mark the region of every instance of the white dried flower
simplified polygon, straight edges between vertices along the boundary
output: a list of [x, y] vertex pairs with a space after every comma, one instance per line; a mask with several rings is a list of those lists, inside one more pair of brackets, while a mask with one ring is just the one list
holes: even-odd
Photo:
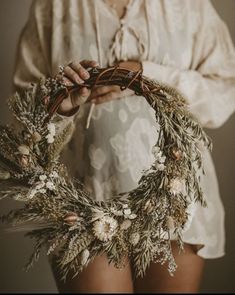
[[123, 204], [122, 207], [124, 208], [128, 208], [128, 204]]
[[156, 146], [153, 146], [152, 149], [152, 153], [156, 158], [156, 154], [157, 156], [160, 151], [160, 147]]
[[55, 124], [50, 122], [47, 127], [48, 127], [49, 134], [53, 136], [54, 136], [56, 132], [54, 131], [56, 131], [55, 126]]
[[140, 234], [138, 233], [134, 233], [132, 234], [131, 234], [130, 238], [130, 242], [133, 246], [137, 245], [140, 239]]
[[46, 187], [50, 190], [54, 190], [55, 188], [55, 186], [53, 182], [49, 181], [47, 182], [46, 183]]
[[129, 209], [124, 209], [123, 211], [125, 216], [126, 214], [127, 216], [131, 214], [131, 209], [127, 208]]
[[165, 165], [156, 161], [155, 164], [156, 169], [160, 171], [163, 171], [165, 169]]
[[29, 155], [30, 151], [29, 147], [25, 145], [21, 145], [18, 147], [18, 151], [23, 155]]
[[170, 192], [174, 195], [176, 195], [184, 192], [185, 185], [185, 181], [184, 180], [179, 178], [174, 178], [176, 179], [172, 179], [170, 183]]
[[137, 216], [138, 215], [134, 213], [132, 214], [131, 214], [127, 217], [130, 219], [135, 219]]
[[124, 220], [120, 226], [121, 231], [122, 230], [125, 230], [129, 228], [131, 225], [131, 221], [129, 219], [125, 219], [127, 220]]
[[59, 176], [57, 172], [56, 171], [52, 171], [50, 174], [50, 177], [53, 178], [58, 178]]
[[116, 232], [118, 226], [118, 222], [113, 218], [109, 216], [103, 216], [101, 219], [96, 221], [93, 226], [93, 231], [95, 236], [100, 240], [105, 242], [112, 239], [113, 236]]
[[49, 143], [53, 143], [54, 141], [54, 136], [53, 136], [49, 134], [45, 137], [47, 138], [47, 142]]
[[87, 249], [83, 250], [83, 251], [81, 255], [81, 265], [85, 265], [87, 262], [90, 255], [90, 253], [88, 249]]
[[47, 179], [47, 175], [40, 175], [39, 178], [41, 181], [45, 181]]

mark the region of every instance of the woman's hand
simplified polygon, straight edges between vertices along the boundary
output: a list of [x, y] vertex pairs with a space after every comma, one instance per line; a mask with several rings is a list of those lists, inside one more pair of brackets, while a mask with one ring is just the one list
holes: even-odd
[[[75, 62], [72, 62], [64, 68], [64, 72], [63, 83], [68, 86], [71, 86], [75, 84], [83, 84], [85, 80], [89, 79], [90, 75], [86, 69], [88, 68], [97, 67], [98, 63], [95, 61], [82, 60], [84, 61], [79, 62], [73, 61]], [[82, 87], [79, 91], [75, 93], [71, 93], [67, 98], [63, 100], [58, 109], [57, 112], [62, 115], [70, 115], [82, 104], [86, 102], [91, 93], [91, 90], [86, 87]]]
[[[133, 90], [127, 89], [122, 91], [119, 86], [97, 86], [92, 89], [92, 91], [86, 87], [82, 87], [79, 91], [75, 93], [71, 93], [68, 98], [64, 99], [57, 111], [59, 114], [66, 115], [66, 114], [70, 115], [74, 113], [73, 111], [76, 111], [81, 104], [89, 102], [93, 103], [98, 104], [121, 98], [126, 96], [130, 96], [134, 94]], [[98, 66], [98, 63], [95, 61], [82, 60], [80, 63], [75, 61], [71, 63], [64, 68], [64, 72], [63, 83], [68, 86], [76, 84], [81, 84], [90, 77], [89, 72], [85, 69]], [[141, 64], [139, 62], [131, 61], [120, 62], [118, 66], [128, 69], [132, 71], [137, 71], [141, 68]]]

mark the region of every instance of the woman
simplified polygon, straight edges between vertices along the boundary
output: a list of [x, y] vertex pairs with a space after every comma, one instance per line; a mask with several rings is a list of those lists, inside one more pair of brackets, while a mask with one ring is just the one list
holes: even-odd
[[[117, 0], [56, 0], [46, 1], [35, 0], [31, 8], [30, 16], [20, 38], [14, 81], [16, 89], [24, 88], [42, 76], [53, 76], [57, 74], [59, 65], [67, 65], [64, 69], [66, 83], [81, 83], [89, 77], [88, 68], [98, 66], [104, 67], [123, 61], [122, 65], [134, 70], [141, 64], [145, 76], [170, 84], [183, 92], [188, 100], [191, 111], [205, 128], [219, 128], [235, 110], [235, 52], [228, 30], [209, 1], [205, 0], [138, 0], [133, 1]], [[120, 192], [128, 191], [136, 187], [142, 170], [149, 167], [152, 161], [150, 150], [157, 138], [154, 114], [144, 99], [136, 96], [129, 90], [121, 92], [117, 86], [104, 86], [89, 91], [84, 86], [80, 92], [64, 101], [58, 109], [63, 125], [73, 120], [76, 126], [76, 130], [64, 154], [64, 160], [70, 169], [71, 174], [81, 179], [97, 200], [105, 200]], [[131, 262], [127, 261], [125, 268], [120, 270], [108, 264], [105, 256], [97, 257], [83, 272], [80, 276], [63, 283], [59, 281], [56, 267], [52, 266], [60, 290], [79, 293], [94, 292], [198, 292], [205, 259], [224, 256], [224, 212], [219, 193], [213, 162], [208, 151], [202, 149], [205, 172], [201, 177], [201, 183], [208, 205], [208, 209], [195, 204], [190, 225], [183, 234], [185, 245], [185, 253], [179, 254], [176, 246], [172, 240], [172, 246], [178, 267], [174, 277], [170, 277], [165, 268], [157, 264], [151, 264], [144, 279], [133, 280]], [[88, 123], [91, 102], [95, 105]], [[80, 105], [79, 111], [75, 112]]]

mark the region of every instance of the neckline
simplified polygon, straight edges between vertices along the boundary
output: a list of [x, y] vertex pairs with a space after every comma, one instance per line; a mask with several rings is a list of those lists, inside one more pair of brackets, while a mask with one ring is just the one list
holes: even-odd
[[104, 0], [102, 0], [102, 1], [106, 8], [112, 15], [113, 16], [121, 23], [124, 19], [126, 19], [133, 4], [134, 4], [134, 0], [129, 0], [127, 6], [126, 4], [125, 10], [122, 17], [119, 17], [119, 16], [115, 8], [114, 8], [108, 3]]

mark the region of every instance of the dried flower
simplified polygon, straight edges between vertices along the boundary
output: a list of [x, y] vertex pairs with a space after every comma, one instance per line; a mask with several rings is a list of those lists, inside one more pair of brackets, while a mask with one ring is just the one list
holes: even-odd
[[174, 178], [176, 179], [172, 179], [170, 183], [170, 192], [174, 195], [176, 195], [184, 192], [185, 185], [185, 181], [184, 180], [179, 178]]
[[124, 215], [130, 215], [131, 214], [131, 210], [128, 208], [129, 209], [124, 209], [123, 213], [124, 211]]
[[71, 226], [78, 221], [79, 218], [77, 214], [73, 212], [72, 212], [67, 215], [66, 216], [64, 219], [65, 223]]
[[22, 155], [20, 159], [20, 163], [22, 167], [27, 167], [29, 164], [29, 159], [27, 155]]
[[41, 181], [45, 181], [47, 179], [47, 175], [43, 174], [44, 175], [40, 175], [39, 178]]
[[140, 234], [138, 233], [134, 233], [132, 234], [131, 234], [130, 238], [130, 242], [133, 246], [137, 245], [140, 239]]
[[25, 145], [21, 145], [18, 147], [18, 151], [23, 155], [29, 155], [30, 151], [29, 147]]
[[93, 226], [93, 231], [96, 237], [100, 240], [105, 242], [111, 239], [116, 232], [118, 224], [116, 220], [114, 218], [107, 216], [103, 216], [101, 219], [96, 221]]
[[32, 134], [32, 136], [31, 137], [34, 143], [35, 141], [36, 143], [40, 141], [42, 138], [40, 134], [36, 131]]
[[46, 183], [46, 187], [50, 190], [54, 190], [55, 188], [55, 186], [53, 182], [49, 181], [47, 182]]
[[83, 250], [83, 251], [81, 255], [81, 264], [82, 266], [86, 264], [90, 255], [90, 253], [88, 249], [87, 249]]

